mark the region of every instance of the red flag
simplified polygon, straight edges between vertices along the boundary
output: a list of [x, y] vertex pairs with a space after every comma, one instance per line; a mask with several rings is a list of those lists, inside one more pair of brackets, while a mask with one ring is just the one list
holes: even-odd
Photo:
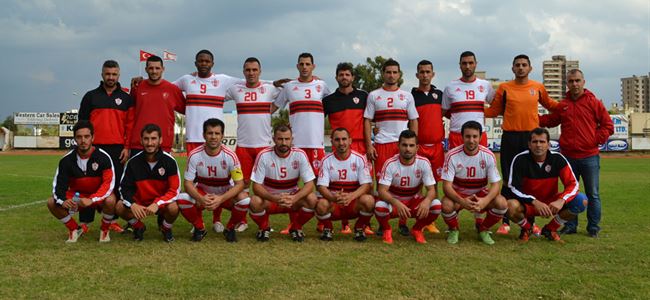
[[156, 55], [142, 50], [140, 50], [140, 62], [145, 61], [150, 57], [154, 55]]
[[167, 60], [176, 61], [177, 57], [177, 55], [176, 54], [165, 50], [163, 53], [163, 60]]

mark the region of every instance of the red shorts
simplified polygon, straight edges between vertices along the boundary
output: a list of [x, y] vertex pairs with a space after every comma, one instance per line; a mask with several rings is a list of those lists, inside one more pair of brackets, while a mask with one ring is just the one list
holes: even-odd
[[357, 199], [353, 199], [347, 206], [343, 206], [339, 204], [335, 203], [331, 203], [332, 207], [333, 207], [330, 219], [333, 220], [345, 220], [357, 218], [359, 216], [358, 212], [354, 212], [354, 209], [356, 205]]
[[[538, 216], [540, 216], [539, 212], [535, 209], [534, 205], [526, 203], [521, 203], [524, 205], [525, 213], [525, 217], [528, 218]], [[551, 199], [547, 200], [541, 199], [537, 199], [540, 201], [547, 204], [547, 205], [560, 198], [561, 193], [558, 193], [556, 196]]]
[[265, 210], [266, 210], [266, 213], [270, 215], [275, 214], [288, 213], [292, 211], [292, 209], [290, 208], [280, 206], [276, 203], [271, 201], [268, 201], [268, 204]]
[[[187, 200], [178, 198], [176, 202], [177, 202], [179, 206], [192, 205], [196, 207], [201, 210], [203, 210], [204, 206], [197, 203], [195, 199]], [[225, 201], [217, 208], [224, 208], [231, 211], [234, 207], [234, 203], [233, 203], [232, 199], [229, 199]], [[200, 188], [196, 188], [200, 195], [205, 195], [206, 193], [205, 191]]]
[[324, 149], [320, 148], [301, 148], [301, 150], [305, 151], [307, 155], [310, 165], [311, 165], [315, 175], [318, 176], [322, 161], [325, 155]]
[[441, 179], [442, 168], [444, 163], [444, 151], [442, 143], [430, 145], [419, 145], [417, 154], [424, 157], [428, 159], [432, 167], [433, 174], [436, 181], [438, 183]]
[[[412, 218], [416, 218], [417, 214], [417, 208], [420, 203], [424, 200], [424, 197], [417, 193], [414, 197], [409, 200], [399, 200], [404, 204], [410, 209], [411, 217]], [[390, 218], [399, 218], [399, 215], [397, 210], [394, 206], [390, 214]], [[378, 201], [382, 201], [384, 200], [380, 200]]]
[[[463, 141], [462, 135], [458, 132], [451, 132], [449, 133], [448, 146], [448, 150], [450, 150], [456, 147], [464, 144]], [[479, 144], [483, 146], [487, 147], [487, 134], [483, 131], [481, 137]]]
[[367, 151], [365, 142], [362, 140], [353, 140], [350, 146], [351, 149], [363, 155], [366, 155]]
[[197, 148], [205, 144], [204, 142], [186, 142], [185, 146], [186, 148], [186, 154], [188, 157], [190, 153]]
[[379, 179], [381, 175], [380, 174], [384, 164], [387, 160], [393, 156], [398, 153], [398, 142], [392, 142], [394, 143], [376, 144], [374, 146], [377, 153], [377, 158], [375, 161], [374, 165], [376, 173], [376, 178]]
[[237, 146], [235, 150], [236, 155], [240, 162], [245, 182], [249, 182], [256, 157], [262, 150], [267, 147], [251, 148]]

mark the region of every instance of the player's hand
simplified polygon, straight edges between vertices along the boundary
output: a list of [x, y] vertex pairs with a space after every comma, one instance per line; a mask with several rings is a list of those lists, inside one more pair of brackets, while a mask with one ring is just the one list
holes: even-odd
[[280, 198], [278, 204], [283, 207], [287, 207], [290, 208], [293, 206], [292, 195], [291, 195], [287, 193], [282, 193], [281, 195], [280, 193]]
[[430, 212], [430, 208], [432, 200], [426, 199], [425, 199], [417, 206], [416, 210], [417, 215], [417, 219], [422, 219], [426, 218], [429, 214]]
[[[366, 154], [368, 159], [372, 161], [374, 161], [377, 159], [378, 155], [376, 150], [374, 146], [373, 145], [369, 145], [368, 147], [367, 145], [367, 152]], [[375, 166], [378, 168], [382, 168], [384, 166]]]
[[74, 208], [76, 207], [76, 203], [71, 199], [66, 199], [61, 206], [64, 208], [69, 210]]
[[553, 214], [554, 215], [558, 213], [563, 208], [565, 201], [564, 203], [564, 199], [559, 199], [549, 204], [549, 206]]
[[273, 81], [273, 85], [276, 87], [281, 87], [286, 83], [292, 80], [288, 78], [284, 78], [282, 79], [281, 79]]
[[398, 214], [400, 218], [406, 219], [411, 217], [410, 209], [404, 204], [400, 201], [396, 201], [398, 202], [394, 205], [397, 210]]
[[543, 217], [549, 217], [553, 215], [553, 213], [550, 207], [546, 204], [538, 200], [533, 200], [533, 202], [532, 203], [538, 213]]
[[147, 214], [144, 207], [136, 203], [135, 203], [131, 205], [131, 211], [136, 219], [140, 220], [144, 219], [147, 215]]
[[343, 193], [341, 196], [341, 205], [346, 206], [350, 204], [354, 199], [350, 193]]
[[157, 213], [159, 208], [157, 204], [155, 203], [153, 203], [151, 204], [145, 208], [146, 214], [149, 215], [153, 215]]
[[471, 195], [470, 197], [462, 198], [460, 198], [459, 204], [466, 210], [474, 212], [475, 210], [475, 203], [471, 197], [472, 197]]
[[141, 81], [144, 80], [142, 76], [139, 76], [131, 78], [131, 90], [132, 90], [136, 89]]
[[478, 212], [479, 212], [483, 210], [489, 203], [490, 202], [488, 198], [484, 197], [482, 197], [474, 196], [475, 201], [476, 199], [475, 206]]
[[92, 205], [93, 203], [92, 199], [88, 198], [81, 198], [79, 204], [80, 207], [88, 207]]
[[121, 152], [119, 157], [120, 161], [121, 164], [125, 164], [127, 161], [130, 155], [130, 150], [128, 149], [123, 149]]

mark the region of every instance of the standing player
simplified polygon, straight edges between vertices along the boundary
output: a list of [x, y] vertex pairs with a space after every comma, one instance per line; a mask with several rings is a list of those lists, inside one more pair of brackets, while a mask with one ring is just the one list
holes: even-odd
[[164, 241], [169, 242], [174, 241], [172, 230], [173, 223], [177, 218], [179, 211], [176, 200], [180, 191], [180, 178], [176, 161], [169, 153], [162, 151], [160, 146], [163, 142], [161, 135], [161, 128], [154, 124], [146, 124], [141, 131], [141, 143], [143, 150], [135, 155], [127, 162], [120, 186], [120, 192], [122, 199], [116, 203], [116, 211], [119, 216], [128, 221], [134, 230], [134, 240], [142, 242], [146, 228], [143, 220], [148, 216], [156, 214], [162, 217], [160, 227]]
[[[549, 131], [542, 128], [535, 128], [529, 133], [529, 149], [516, 155], [513, 160], [508, 182], [508, 186], [514, 198], [508, 200], [508, 217], [521, 226], [520, 241], [527, 242], [531, 233], [531, 225], [527, 218], [538, 216], [554, 218], [542, 228], [541, 234], [553, 241], [562, 241], [556, 230], [568, 221], [573, 219], [585, 209], [586, 196], [578, 191], [579, 186], [568, 162], [560, 153], [549, 151]], [[558, 192], [558, 179], [562, 181], [564, 192]]]
[[[109, 155], [101, 149], [93, 146], [94, 130], [93, 124], [86, 120], [81, 120], [73, 126], [74, 139], [77, 145], [75, 149], [69, 152], [60, 160], [53, 183], [53, 192], [52, 197], [48, 199], [47, 205], [50, 212], [66, 226], [69, 231], [67, 243], [75, 243], [84, 231], [73, 218], [76, 211], [82, 212], [87, 211], [92, 215], [95, 210], [101, 211], [103, 215], [99, 242], [110, 242], [109, 227], [113, 221], [115, 201], [115, 197], [112, 192], [115, 184], [115, 175], [112, 161]], [[80, 199], [77, 204], [73, 199], [75, 192], [79, 194]]]
[[[437, 183], [441, 178], [442, 168], [444, 161], [444, 155], [443, 140], [445, 135], [444, 130], [442, 109], [441, 107], [443, 92], [430, 83], [435, 75], [433, 68], [433, 64], [427, 60], [422, 60], [417, 65], [417, 71], [416, 76], [419, 83], [418, 87], [414, 87], [411, 91], [419, 117], [418, 121], [420, 127], [428, 130], [422, 130], [418, 136], [419, 143], [418, 154], [428, 159], [433, 168], [433, 174], [436, 181], [436, 192], [437, 190]], [[433, 233], [440, 233], [433, 222], [425, 228]]]
[[[495, 117], [502, 113], [503, 117], [500, 154], [501, 171], [505, 179], [509, 177], [509, 168], [515, 155], [528, 149], [529, 134], [531, 130], [539, 126], [538, 111], [538, 104], [542, 104], [546, 108], [553, 111], [558, 103], [549, 97], [547, 92], [542, 84], [528, 78], [532, 68], [529, 57], [522, 54], [513, 58], [512, 69], [515, 79], [499, 85], [494, 99], [489, 108], [485, 109], [485, 117]], [[504, 224], [497, 232], [506, 235], [509, 231], [509, 224], [504, 219]], [[509, 199], [514, 196], [509, 194], [510, 190], [504, 185], [501, 193]], [[539, 235], [539, 228], [534, 224], [534, 234]]]
[[[294, 214], [295, 221], [291, 223], [290, 232], [292, 239], [297, 242], [303, 242], [305, 237], [301, 227], [313, 217], [317, 198], [313, 191], [315, 176], [304, 151], [298, 148], [292, 147], [292, 129], [285, 125], [280, 125], [275, 128], [273, 137], [275, 145], [266, 149], [259, 154], [256, 160], [251, 178], [255, 195], [251, 197], [250, 208], [250, 216], [257, 224], [259, 228], [257, 235], [258, 241], [269, 241], [271, 230], [269, 220], [269, 214], [287, 213]], [[299, 188], [298, 182], [300, 178], [304, 182], [303, 188]]]
[[202, 213], [204, 208], [214, 212], [217, 207], [225, 208], [231, 211], [231, 218], [223, 232], [228, 242], [236, 242], [235, 225], [239, 224], [246, 216], [250, 201], [248, 194], [244, 192], [244, 181], [238, 158], [233, 151], [222, 145], [223, 135], [226, 126], [221, 120], [212, 118], [205, 121], [203, 127], [205, 143], [191, 152], [188, 160], [184, 184], [186, 193], [180, 193], [177, 202], [182, 214], [194, 227], [192, 241], [201, 241], [207, 233], [203, 221]]
[[[417, 242], [422, 244], [426, 242], [422, 229], [436, 220], [441, 211], [441, 203], [437, 198], [434, 179], [431, 166], [427, 159], [417, 155], [418, 142], [415, 132], [410, 130], [404, 130], [399, 136], [399, 153], [386, 161], [381, 172], [382, 176], [378, 183], [378, 192], [380, 200], [375, 203], [375, 215], [383, 230], [383, 241], [389, 244], [393, 242], [391, 225], [389, 223], [390, 218], [399, 217], [403, 219], [416, 218], [416, 222], [412, 228], [411, 233]], [[423, 184], [427, 191], [424, 198], [420, 193]]]
[[[364, 137], [364, 128], [363, 115], [366, 105], [368, 94], [366, 91], [355, 88], [353, 84], [355, 78], [352, 64], [348, 63], [338, 63], [336, 70], [336, 80], [338, 84], [338, 88], [331, 94], [323, 98], [323, 107], [325, 116], [327, 116], [332, 129], [339, 128], [345, 128], [350, 134], [351, 143], [349, 148], [365, 156], [366, 148]], [[347, 221], [348, 220], [343, 217], [341, 233], [346, 234], [352, 233]], [[367, 234], [373, 234], [369, 228]]]
[[331, 139], [334, 152], [325, 157], [317, 182], [317, 187], [323, 198], [319, 199], [316, 207], [317, 218], [324, 223], [324, 227], [321, 240], [332, 241], [332, 220], [358, 218], [354, 228], [355, 240], [362, 242], [366, 239], [364, 230], [373, 214], [374, 198], [369, 194], [372, 188], [372, 179], [366, 157], [350, 148], [350, 134], [345, 128], [339, 127], [332, 132]]
[[[398, 138], [401, 132], [407, 128], [418, 134], [418, 115], [413, 98], [411, 94], [399, 88], [398, 83], [401, 76], [400, 66], [398, 62], [392, 59], [388, 59], [382, 67], [382, 73], [383, 83], [382, 87], [371, 92], [368, 97], [367, 104], [364, 114], [364, 137], [367, 149], [367, 155], [370, 160], [374, 161], [374, 168], [376, 172], [376, 178], [382, 178], [380, 172], [386, 160], [398, 153]], [[371, 139], [371, 121], [374, 119], [378, 132], [375, 136], [374, 145]]]
[[[476, 213], [487, 211], [487, 216], [477, 227], [480, 239], [486, 244], [491, 245], [495, 243], [490, 235], [489, 229], [503, 218], [508, 206], [505, 198], [500, 195], [500, 184], [501, 178], [497, 170], [495, 155], [486, 147], [479, 145], [482, 134], [482, 129], [480, 123], [473, 121], [467, 121], [461, 128], [464, 144], [449, 151], [446, 156], [442, 174], [445, 196], [442, 202], [442, 209], [443, 217], [449, 228], [449, 232], [447, 240], [450, 245], [458, 243], [459, 233], [458, 212], [463, 209]], [[485, 186], [490, 185], [489, 189]]]
[[145, 69], [148, 75], [148, 79], [141, 82], [131, 92], [134, 102], [134, 108], [130, 110], [127, 118], [128, 122], [127, 141], [128, 139], [127, 149], [136, 150], [131, 152], [132, 157], [144, 148], [139, 135], [146, 124], [155, 124], [161, 128], [163, 136], [159, 136], [162, 150], [167, 152], [171, 151], [174, 135], [175, 116], [174, 111], [181, 113], [185, 113], [185, 98], [180, 89], [162, 77], [164, 70], [163, 62], [161, 58], [157, 56], [152, 56], [147, 59]]
[[[96, 128], [93, 145], [105, 151], [112, 159], [115, 172], [115, 178], [121, 178], [124, 163], [128, 160], [129, 154], [125, 147], [128, 141], [126, 140], [127, 132], [131, 130], [127, 126], [127, 111], [133, 107], [133, 101], [130, 95], [122, 89], [119, 82], [120, 72], [119, 63], [113, 60], [108, 60], [103, 63], [101, 76], [102, 80], [99, 87], [86, 93], [82, 99], [79, 110], [79, 120], [89, 120]], [[124, 230], [114, 221], [109, 227], [116, 232], [121, 232]], [[92, 221], [95, 213], [88, 216], [80, 215], [80, 222]], [[113, 192], [117, 192], [116, 188]]]

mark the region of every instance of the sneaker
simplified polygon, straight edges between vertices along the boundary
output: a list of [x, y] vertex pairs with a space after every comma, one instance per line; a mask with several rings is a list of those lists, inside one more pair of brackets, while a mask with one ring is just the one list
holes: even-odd
[[135, 229], [133, 230], [134, 240], [139, 241], [143, 241], [144, 233], [146, 230], [146, 226], [141, 227], [143, 228]]
[[86, 223], [82, 223], [80, 226], [82, 229], [84, 234], [88, 233], [89, 232], [89, 228], [87, 224]]
[[385, 229], [387, 230], [383, 230], [382, 239], [383, 237], [383, 242], [387, 244], [393, 244], [392, 231], [392, 229]]
[[100, 243], [110, 242], [110, 229], [106, 230], [102, 230], [100, 233], [100, 237], [99, 240]]
[[425, 227], [426, 230], [431, 233], [436, 234], [440, 233], [440, 232], [435, 223], [435, 222], [430, 224]]
[[340, 233], [345, 235], [350, 234], [352, 234], [352, 231], [349, 225], [345, 225], [340, 232]]
[[[320, 238], [320, 240], [325, 241], [331, 241], [333, 240], [333, 236], [332, 229], [326, 228], [324, 228], [322, 234]], [[349, 227], [348, 228], [349, 230]]]
[[163, 240], [168, 243], [170, 243], [174, 241], [175, 239], [174, 237], [171, 229], [167, 230], [162, 230]]
[[400, 235], [405, 236], [410, 236], [410, 231], [407, 225], [403, 224], [400, 224], [398, 230]]
[[320, 222], [318, 222], [316, 229], [317, 232], [323, 232], [324, 228], [324, 224]]
[[532, 233], [532, 231], [531, 230], [527, 230], [521, 229], [519, 237], [519, 241], [522, 243], [525, 243], [529, 241], [530, 236]]
[[562, 242], [560, 235], [555, 231], [548, 230], [545, 226], [541, 231], [541, 235], [545, 236], [548, 240], [558, 242]]
[[565, 226], [559, 231], [560, 234], [565, 235], [576, 234], [577, 232], [576, 228]]
[[260, 230], [258, 231], [256, 235], [256, 239], [260, 242], [268, 242], [270, 239], [270, 235], [271, 231], [270, 228], [266, 228], [268, 229]]
[[237, 242], [236, 231], [235, 229], [225, 229], [223, 232], [224, 235], [227, 242], [232, 243]]
[[[366, 235], [365, 230], [359, 229], [355, 229], [354, 234], [354, 240], [359, 241], [357, 242], [362, 242], [366, 240], [367, 239]], [[366, 228], [368, 228], [367, 226]]]
[[599, 232], [597, 231], [591, 231], [593, 232], [589, 232], [588, 235], [592, 238], [597, 238], [595, 239], [599, 238]]
[[504, 223], [502, 223], [500, 227], [497, 229], [496, 233], [500, 235], [508, 235], [510, 231], [510, 226], [508, 224]]
[[195, 242], [199, 242], [202, 241], [207, 234], [207, 230], [198, 230], [194, 228], [192, 229], [194, 229], [192, 233], [191, 241]]
[[496, 243], [495, 242], [491, 237], [491, 232], [489, 231], [481, 231], [479, 234], [479, 238], [480, 238], [482, 242], [488, 245], [492, 245]]
[[218, 221], [214, 223], [213, 224], [213, 230], [217, 233], [221, 233], [223, 232], [225, 228], [223, 224], [219, 221]]
[[67, 240], [66, 239], [66, 243], [76, 243], [77, 241], [84, 233], [83, 229], [80, 227], [79, 227], [75, 230], [69, 231], [69, 236]]
[[459, 230], [449, 230], [447, 240], [448, 243], [454, 245], [452, 244], [457, 244], [459, 240]]
[[248, 224], [243, 222], [240, 223], [235, 226], [235, 231], [238, 232], [243, 232], [247, 230], [248, 226]]
[[122, 234], [126, 234], [134, 232], [133, 231], [133, 229], [131, 225], [132, 224], [126, 223], [126, 226], [124, 227], [122, 232], [120, 233]]
[[532, 230], [532, 234], [537, 237], [540, 237], [542, 235], [541, 231], [542, 231], [538, 225], [537, 224], [533, 224]]
[[109, 230], [113, 231], [117, 233], [123, 233], [125, 230], [117, 223], [111, 223], [109, 226]]
[[365, 227], [364, 230], [365, 235], [374, 235], [375, 233], [371, 228], [369, 225]]
[[290, 230], [290, 232], [289, 232], [293, 241], [296, 242], [304, 242], [304, 238], [305, 236], [302, 230]]
[[424, 234], [422, 230], [413, 230], [412, 229], [411, 234], [415, 239], [416, 242], [420, 244], [426, 244], [427, 242], [424, 236]]
[[280, 231], [280, 234], [287, 235], [289, 234], [291, 226], [291, 223], [289, 223], [286, 228]]

